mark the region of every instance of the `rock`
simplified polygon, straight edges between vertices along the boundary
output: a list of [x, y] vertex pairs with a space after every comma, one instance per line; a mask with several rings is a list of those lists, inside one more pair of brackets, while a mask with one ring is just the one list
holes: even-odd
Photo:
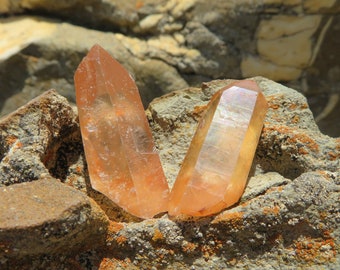
[[[79, 136], [79, 131], [78, 122], [76, 122], [76, 114], [65, 98], [60, 96], [54, 90], [50, 90], [40, 96], [6, 117], [0, 119], [0, 154], [1, 158], [0, 165], [0, 186], [36, 180], [40, 178], [41, 174], [48, 173], [53, 170], [61, 160], [56, 150], [57, 149], [69, 143]], [[66, 160], [73, 156], [71, 153]], [[78, 153], [75, 150], [74, 155]]]
[[[269, 108], [247, 188], [239, 204], [216, 215], [200, 219], [184, 220], [169, 219], [167, 215], [142, 221], [133, 219], [110, 202], [107, 198], [91, 189], [83, 153], [80, 134], [72, 107], [53, 90], [1, 121], [2, 146], [2, 163], [6, 162], [7, 156], [14, 154], [21, 149], [10, 143], [11, 134], [29, 134], [35, 130], [40, 130], [41, 138], [21, 150], [34, 160], [43, 160], [36, 165], [41, 168], [34, 182], [15, 184], [8, 182], [0, 190], [19, 188], [28, 200], [32, 198], [31, 185], [53, 190], [44, 194], [54, 208], [57, 202], [62, 206], [69, 202], [74, 202], [73, 196], [64, 196], [62, 200], [56, 198], [62, 192], [73, 194], [87, 205], [87, 213], [98, 213], [100, 221], [94, 224], [106, 224], [100, 211], [95, 210], [94, 202], [85, 196], [92, 197], [110, 219], [105, 243], [99, 247], [93, 246], [77, 251], [78, 240], [70, 241], [74, 246], [66, 249], [61, 256], [50, 245], [46, 249], [46, 254], [37, 255], [28, 261], [21, 260], [17, 269], [33, 268], [56, 269], [75, 268], [90, 269], [97, 268], [144, 269], [168, 267], [177, 268], [229, 268], [234, 269], [248, 267], [255, 269], [287, 267], [294, 268], [318, 267], [336, 269], [340, 267], [339, 246], [340, 232], [338, 224], [340, 181], [339, 173], [340, 147], [339, 139], [330, 138], [319, 131], [304, 97], [296, 91], [261, 77], [254, 78], [265, 94]], [[196, 127], [197, 122], [210, 98], [218, 90], [234, 80], [217, 80], [202, 84], [202, 88], [192, 88], [173, 92], [154, 100], [148, 108], [147, 114], [167, 178], [173, 183]], [[97, 235], [96, 226], [88, 227], [84, 223], [86, 235]], [[19, 162], [14, 159], [11, 174], [20, 175], [21, 167], [15, 165]], [[65, 183], [58, 183], [55, 179], [41, 180], [46, 172]], [[1, 267], [17, 268], [7, 261], [0, 260]], [[50, 159], [39, 159], [46, 148]], [[65, 186], [66, 184], [82, 191], [84, 195]], [[30, 164], [27, 171], [35, 171], [35, 164]], [[65, 223], [69, 225], [78, 222], [76, 218]], [[34, 250], [42, 250], [44, 242]], [[55, 225], [64, 219], [55, 218]], [[47, 107], [43, 100], [53, 103]], [[67, 244], [58, 242], [56, 248]], [[32, 235], [43, 235], [40, 230]], [[22, 223], [29, 224], [30, 220], [25, 219]], [[2, 179], [6, 176], [4, 169]]]
[[59, 181], [48, 176], [35, 181], [28, 183], [18, 184], [0, 188], [0, 241], [1, 245], [0, 256], [0, 262], [10, 268], [23, 259], [43, 254], [56, 255], [70, 254], [98, 246], [104, 243], [108, 222], [105, 215], [96, 204], [81, 192], [67, 186]]
[[[118, 0], [102, 1], [97, 0], [77, 1], [60, 1], [52, 4], [47, 1], [27, 0], [10, 1], [6, 0], [2, 2], [0, 13], [11, 18], [1, 18], [0, 31], [4, 41], [0, 46], [0, 79], [3, 83], [0, 104], [1, 115], [7, 114], [48, 88], [55, 88], [70, 100], [74, 102], [74, 94], [72, 75], [81, 59], [96, 42], [112, 53], [134, 76], [142, 94], [144, 105], [147, 106], [152, 99], [165, 93], [190, 86], [199, 86], [202, 82], [220, 78], [243, 78], [261, 75], [283, 83], [305, 94], [323, 132], [335, 137], [340, 135], [340, 127], [336, 118], [339, 113], [339, 57], [338, 42], [334, 37], [339, 35], [339, 24], [340, 1], [293, 0], [233, 1], [172, 0], [165, 3], [161, 0], [149, 0], [141, 1], [129, 0], [122, 2]], [[41, 15], [45, 17], [20, 17], [19, 14]], [[53, 17], [54, 21], [48, 20]]]
[[[36, 17], [19, 17], [13, 20], [2, 19], [0, 25], [0, 33], [8, 35], [8, 40], [0, 46], [0, 79], [3, 83], [0, 103], [1, 115], [7, 114], [47, 89], [54, 88], [61, 94], [67, 97], [71, 103], [75, 101], [73, 81], [73, 73], [82, 59], [95, 42], [99, 42], [106, 49], [121, 63], [129, 70], [136, 79], [145, 104], [149, 103], [153, 98], [175, 89], [187, 87], [187, 83], [180, 77], [176, 69], [163, 61], [135, 58], [131, 53], [114, 34], [90, 30], [65, 23], [58, 22]], [[69, 36], [68, 41], [64, 40], [65, 35]], [[13, 31], [20, 28], [20, 32]], [[43, 29], [38, 32], [34, 29]], [[85, 41], [80, 41], [86, 36]], [[155, 75], [151, 74], [156, 71]]]
[[[294, 179], [302, 173], [318, 169], [336, 172], [339, 166], [339, 153], [340, 149], [339, 140], [331, 138], [320, 133], [313, 119], [313, 115], [308, 107], [307, 100], [298, 92], [260, 77], [254, 78], [264, 93], [268, 102], [269, 108], [266, 118], [261, 141], [256, 155], [257, 171], [274, 171], [289, 179]], [[177, 175], [180, 164], [184, 157], [196, 127], [196, 121], [213, 93], [232, 82], [230, 81], [222, 81], [213, 81], [202, 86], [203, 92], [197, 88], [191, 88], [187, 90], [170, 94], [154, 100], [150, 105], [147, 111], [151, 126], [154, 131], [154, 137], [158, 146], [165, 173], [170, 183], [173, 183]]]
[[[225, 211], [216, 217], [187, 222], [173, 221], [165, 218], [145, 221], [139, 224], [114, 225], [110, 233], [111, 237], [109, 241], [113, 253], [120, 254], [122, 260], [133, 263], [127, 264], [127, 269], [131, 265], [141, 265], [145, 268], [170, 266], [174, 268], [221, 269], [237, 269], [247, 267], [254, 269], [276, 268], [282, 266], [295, 268], [312, 266], [336, 269], [339, 265], [338, 250], [339, 230], [335, 213], [339, 207], [339, 186], [335, 185], [332, 174], [308, 172], [302, 175], [287, 185], [270, 189], [263, 194], [237, 207]], [[112, 256], [106, 260], [116, 262]]]

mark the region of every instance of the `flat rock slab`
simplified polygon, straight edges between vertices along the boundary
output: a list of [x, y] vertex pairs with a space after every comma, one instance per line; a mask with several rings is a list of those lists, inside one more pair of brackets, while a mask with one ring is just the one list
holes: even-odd
[[69, 187], [50, 177], [45, 178], [32, 182], [13, 185], [0, 188], [0, 258], [2, 261], [7, 258], [14, 258], [18, 259], [27, 256], [43, 254], [58, 254], [65, 253], [69, 254], [84, 247], [95, 246], [104, 239], [107, 225], [107, 218], [95, 203], [81, 192]]

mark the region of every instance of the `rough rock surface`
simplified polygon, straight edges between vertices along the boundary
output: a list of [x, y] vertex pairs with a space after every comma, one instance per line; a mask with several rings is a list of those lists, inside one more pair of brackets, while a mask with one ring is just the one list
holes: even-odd
[[17, 261], [26, 257], [30, 257], [44, 254], [55, 255], [76, 253], [89, 247], [103, 245], [105, 238], [108, 222], [107, 218], [103, 211], [90, 199], [81, 192], [69, 187], [57, 180], [47, 176], [36, 181], [13, 185], [0, 188], [0, 261], [9, 269], [15, 265]]
[[[320, 127], [330, 135], [335, 137], [340, 135], [339, 112], [339, 41], [335, 37], [339, 36], [340, 14], [340, 0], [292, 0], [288, 1], [276, 0], [246, 0], [234, 1], [214, 0], [210, 1], [200, 0], [128, 0], [124, 1], [116, 0], [104, 1], [98, 0], [72, 1], [19, 0], [15, 1], [3, 0], [0, 3], [0, 13], [4, 17], [0, 23], [0, 31], [3, 41], [0, 45], [0, 78], [1, 84], [0, 105], [2, 114], [8, 113], [48, 88], [55, 88], [70, 100], [74, 101], [72, 76], [77, 64], [91, 46], [97, 42], [110, 52], [129, 69], [136, 79], [146, 105], [155, 97], [174, 90], [197, 85], [204, 81], [220, 78], [240, 78], [261, 75], [276, 81], [283, 81], [306, 95]], [[42, 17], [22, 17], [18, 15], [37, 15]]]
[[[46, 253], [17, 260], [11, 269], [62, 269], [66, 268], [97, 269], [145, 269], [156, 268], [203, 269], [246, 268], [259, 269], [282, 268], [325, 268], [336, 269], [340, 267], [339, 245], [340, 233], [339, 225], [340, 189], [339, 163], [340, 159], [340, 141], [320, 133], [314, 121], [305, 98], [297, 92], [267, 79], [254, 78], [263, 90], [269, 104], [268, 112], [247, 188], [239, 204], [211, 217], [188, 220], [169, 219], [167, 215], [142, 221], [128, 215], [99, 193], [92, 190], [90, 186], [75, 114], [66, 100], [51, 90], [0, 122], [2, 159], [1, 167], [11, 162], [8, 178], [4, 169], [1, 176], [2, 192], [7, 189], [19, 189], [24, 195], [36, 186], [53, 191], [49, 193], [52, 206], [60, 201], [57, 190], [70, 193], [75, 192], [92, 216], [99, 217], [99, 224], [106, 224], [101, 211], [81, 195], [63, 185], [67, 184], [93, 198], [110, 219], [104, 245], [98, 246], [90, 240], [85, 239], [73, 242], [84, 244], [83, 248], [78, 252], [66, 243], [61, 257], [46, 248]], [[165, 172], [171, 185], [174, 180], [200, 116], [213, 93], [233, 80], [218, 80], [203, 84], [201, 88], [192, 88], [173, 92], [153, 101], [146, 112], [161, 156]], [[43, 160], [37, 163], [37, 178], [11, 177], [20, 174], [24, 163], [12, 158], [18, 150], [35, 160]], [[7, 209], [14, 212], [5, 219], [13, 223], [16, 216], [24, 217], [19, 210]], [[60, 185], [53, 179], [36, 181], [47, 173], [65, 183]], [[40, 140], [27, 140], [27, 135], [39, 129]], [[51, 246], [55, 239], [47, 238], [40, 247]], [[25, 164], [27, 171], [35, 171], [35, 163]], [[69, 224], [75, 224], [78, 219], [72, 219]], [[84, 225], [93, 235], [97, 233]], [[20, 181], [7, 181], [5, 179], [20, 179]], [[5, 261], [0, 259], [0, 264], [7, 266]], [[48, 162], [43, 158], [48, 151]], [[6, 246], [6, 242], [0, 240], [0, 245]], [[0, 220], [5, 215], [0, 210]], [[59, 218], [52, 224], [60, 224]], [[25, 220], [24, 224], [29, 224], [31, 220]], [[26, 142], [22, 148], [20, 141]], [[44, 235], [40, 230], [36, 235]], [[64, 202], [75, 202], [71, 199]], [[29, 183], [21, 182], [37, 180]]]

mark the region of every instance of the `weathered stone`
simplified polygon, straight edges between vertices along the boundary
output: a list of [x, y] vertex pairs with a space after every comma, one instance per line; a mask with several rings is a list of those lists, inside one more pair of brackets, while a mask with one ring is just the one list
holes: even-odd
[[117, 264], [126, 262], [127, 267], [135, 265], [140, 265], [146, 268], [171, 266], [173, 268], [183, 268], [194, 267], [199, 269], [210, 268], [227, 268], [236, 269], [248, 267], [259, 269], [278, 267], [310, 267], [308, 266], [336, 269], [340, 264], [338, 253], [338, 244], [340, 233], [337, 223], [338, 218], [336, 214], [339, 207], [339, 186], [335, 185], [334, 179], [339, 177], [329, 172], [323, 171], [318, 173], [310, 172], [302, 175], [286, 185], [271, 188], [264, 193], [237, 207], [226, 211], [215, 217], [186, 222], [173, 221], [165, 218], [145, 221], [137, 225], [116, 223], [111, 226], [108, 240], [112, 249], [109, 253], [119, 253], [124, 261], [117, 261], [114, 256], [106, 256], [107, 260], [111, 260]]
[[47, 254], [63, 254], [65, 255], [96, 247], [104, 243], [108, 222], [107, 218], [103, 212], [95, 203], [82, 193], [61, 183], [55, 179], [47, 176], [34, 182], [18, 184], [0, 188], [0, 261], [6, 265], [12, 265], [14, 258], [16, 261], [26, 257]]
[[[0, 120], [0, 186], [36, 180], [39, 179], [41, 174], [55, 171], [57, 177], [62, 177], [55, 169], [60, 161], [58, 153], [58, 149], [74, 140], [79, 135], [78, 124], [76, 121], [76, 114], [65, 98], [57, 94], [55, 90], [50, 90], [30, 102], [16, 111]], [[66, 159], [72, 159], [70, 154]], [[78, 153], [74, 151], [75, 156]]]
[[[339, 165], [339, 141], [331, 138], [320, 133], [314, 121], [306, 100], [302, 95], [293, 90], [271, 81], [260, 77], [253, 78], [262, 90], [267, 99], [269, 108], [266, 118], [262, 136], [256, 157], [257, 171], [274, 171], [289, 179], [293, 179], [304, 172], [317, 170], [315, 168], [336, 172]], [[184, 158], [197, 124], [197, 120], [203, 111], [207, 102], [214, 93], [232, 82], [221, 80], [203, 84], [203, 94], [200, 89], [192, 88], [182, 92], [170, 94], [154, 100], [150, 105], [147, 111], [156, 142], [160, 151], [160, 155], [167, 178], [172, 185], [177, 175], [181, 162]]]

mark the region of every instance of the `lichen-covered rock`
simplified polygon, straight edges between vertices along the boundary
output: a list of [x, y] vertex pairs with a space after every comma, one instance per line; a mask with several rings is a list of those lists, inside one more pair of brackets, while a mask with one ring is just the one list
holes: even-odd
[[77, 115], [65, 98], [57, 94], [55, 90], [50, 90], [9, 115], [0, 119], [0, 186], [6, 186], [11, 184], [31, 181], [39, 179], [42, 174], [50, 172], [57, 177], [63, 178], [56, 170], [58, 164], [63, 162], [69, 165], [73, 158], [79, 155], [79, 151], [70, 152], [67, 157], [62, 157], [58, 151], [64, 146], [79, 140], [79, 125], [76, 119]]
[[[261, 77], [253, 78], [259, 85], [266, 97], [269, 107], [255, 161], [257, 172], [268, 171], [274, 171], [292, 180], [304, 172], [318, 170], [338, 171], [340, 154], [340, 141], [320, 133], [306, 100], [300, 93]], [[172, 93], [154, 100], [150, 105], [147, 111], [154, 134], [156, 142], [159, 146], [159, 152], [164, 165], [166, 174], [171, 184], [175, 180], [180, 164], [183, 159], [196, 127], [197, 120], [211, 96], [218, 90], [232, 82], [231, 80], [220, 80], [203, 84], [202, 89], [196, 88], [191, 88], [187, 90]]]
[[[2, 183], [1, 192], [11, 192], [1, 197], [6, 202], [0, 203], [7, 211], [0, 211], [0, 224], [13, 224], [13, 239], [22, 239], [17, 235], [31, 237], [29, 224], [35, 220], [34, 240], [29, 242], [36, 247], [27, 251], [28, 243], [21, 250], [13, 249], [0, 260], [0, 266], [13, 266], [9, 253], [18, 258], [33, 255], [29, 260], [18, 260], [17, 269], [59, 269], [63, 268], [108, 269], [193, 268], [197, 269], [244, 268], [260, 269], [285, 267], [292, 268], [327, 268], [336, 269], [340, 267], [339, 246], [340, 232], [339, 228], [340, 190], [339, 164], [340, 160], [340, 141], [319, 132], [304, 97], [295, 91], [262, 77], [255, 77], [256, 81], [263, 91], [269, 104], [269, 108], [247, 188], [238, 204], [216, 215], [204, 218], [187, 220], [169, 219], [166, 214], [156, 218], [142, 221], [132, 217], [120, 209], [101, 194], [91, 189], [84, 157], [76, 114], [66, 100], [53, 91], [49, 91], [0, 122], [2, 166], [10, 161], [9, 180], [16, 174], [21, 181], [6, 181], [6, 170], [2, 170]], [[218, 80], [203, 84], [201, 88], [191, 88], [173, 92], [153, 101], [146, 112], [162, 161], [170, 186], [174, 181], [199, 119], [211, 97], [217, 90], [233, 82], [232, 80]], [[102, 208], [109, 219], [105, 242], [98, 247], [83, 239], [84, 233], [74, 226], [85, 211], [87, 220], [95, 220], [93, 226], [83, 223], [85, 234], [102, 237], [102, 231], [96, 231], [99, 225], [105, 232], [106, 220], [96, 203]], [[51, 220], [48, 228], [73, 228], [61, 238], [48, 238], [40, 243], [36, 241], [46, 233], [41, 228], [44, 218]], [[43, 201], [47, 200], [44, 206], [59, 209], [43, 216], [35, 206], [30, 208], [31, 200], [38, 205]], [[10, 235], [0, 228], [0, 247], [9, 247], [9, 243], [1, 238]], [[40, 134], [39, 140], [23, 140], [29, 134]], [[37, 171], [35, 178], [29, 178], [25, 172]], [[22, 155], [31, 159], [21, 161], [12, 157]], [[51, 176], [60, 179], [63, 184], [54, 179], [35, 180]], [[21, 218], [21, 227], [15, 226], [15, 217]], [[7, 210], [6, 201], [18, 207]], [[65, 186], [65, 184], [82, 191], [83, 195]], [[41, 196], [35, 197], [35, 190], [41, 191]], [[20, 212], [26, 202], [27, 212]], [[73, 229], [79, 237], [73, 238]], [[14, 194], [20, 194], [21, 202]], [[35, 214], [35, 219], [26, 217]], [[70, 210], [62, 213], [61, 208]], [[95, 202], [89, 199], [85, 195], [93, 198]], [[80, 250], [78, 244], [85, 246]], [[21, 168], [25, 164], [26, 171]]]

